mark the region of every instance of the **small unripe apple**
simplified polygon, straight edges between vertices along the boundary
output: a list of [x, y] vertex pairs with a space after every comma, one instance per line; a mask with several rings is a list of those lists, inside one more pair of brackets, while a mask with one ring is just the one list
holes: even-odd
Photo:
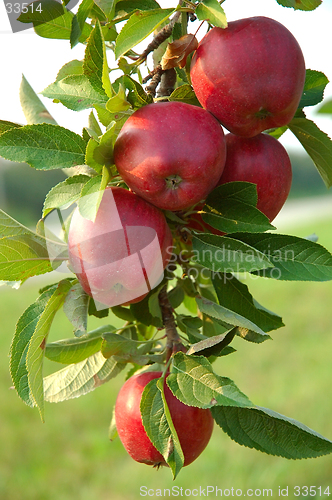
[[225, 30], [216, 26], [203, 37], [192, 59], [190, 74], [194, 90], [201, 105], [215, 116], [226, 129], [235, 134], [246, 137], [251, 137], [265, 130], [286, 125], [292, 120], [299, 104], [302, 94], [306, 75], [304, 58], [297, 40], [287, 28], [275, 20], [264, 17], [254, 17], [230, 22]]
[[167, 264], [172, 253], [172, 235], [163, 213], [158, 209], [135, 194], [123, 188], [113, 187], [105, 190], [94, 222], [84, 218], [76, 207], [72, 217], [68, 234], [68, 241], [69, 259], [72, 270], [77, 276], [83, 288], [96, 302], [108, 307], [140, 301], [153, 288], [159, 283], [163, 276], [163, 271]]
[[114, 152], [114, 162], [120, 174], [129, 187], [136, 193], [159, 208], [174, 211], [186, 209], [203, 200], [216, 185], [223, 171], [226, 154], [224, 135], [222, 128], [216, 119], [212, 115], [202, 108], [180, 102], [164, 102], [147, 105], [136, 110], [123, 126], [115, 143]]
[[[167, 465], [163, 457], [153, 445], [147, 435], [143, 426], [140, 410], [140, 404], [143, 391], [146, 385], [152, 380], [160, 377], [162, 372], [144, 372], [133, 376], [127, 380], [120, 390], [115, 405], [115, 420], [119, 437], [127, 452], [135, 461], [154, 466]], [[166, 401], [177, 433], [184, 456], [184, 466], [189, 465], [203, 452], [211, 437], [214, 422], [210, 410], [185, 405], [175, 397], [165, 382], [164, 387]]]
[[273, 137], [264, 133], [251, 138], [245, 138], [230, 134], [226, 134], [227, 154], [225, 168], [218, 184], [219, 185], [229, 182], [238, 181], [244, 181], [253, 183], [257, 185], [257, 193], [258, 197], [257, 208], [267, 216], [271, 222], [279, 212], [287, 199], [291, 187], [292, 177], [292, 171], [291, 162], [287, 152], [281, 143]]

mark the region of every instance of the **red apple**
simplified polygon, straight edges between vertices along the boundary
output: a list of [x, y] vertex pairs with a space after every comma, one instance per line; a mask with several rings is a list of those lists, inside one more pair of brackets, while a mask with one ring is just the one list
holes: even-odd
[[[166, 465], [164, 458], [156, 449], [148, 437], [143, 426], [140, 410], [140, 404], [143, 390], [150, 381], [161, 376], [161, 372], [145, 372], [133, 376], [127, 380], [120, 390], [115, 404], [115, 420], [119, 437], [126, 450], [135, 461], [155, 466]], [[164, 387], [166, 400], [181, 446], [184, 456], [184, 466], [189, 465], [203, 452], [211, 437], [214, 422], [210, 410], [187, 406], [176, 398], [165, 383]]]
[[82, 218], [77, 207], [74, 211], [70, 225], [68, 237], [69, 260], [72, 270], [77, 276], [83, 288], [96, 302], [108, 307], [135, 302], [140, 300], [153, 288], [159, 283], [163, 276], [163, 271], [168, 262], [172, 252], [172, 236], [163, 213], [155, 207], [133, 193], [123, 188], [114, 187], [105, 189], [95, 222]]
[[123, 126], [115, 143], [114, 152], [115, 165], [123, 179], [132, 190], [151, 203], [160, 208], [174, 211], [188, 208], [205, 198], [216, 185], [223, 171], [226, 155], [224, 135], [222, 128], [216, 119], [204, 109], [180, 102], [162, 102], [145, 106], [135, 111]]
[[297, 109], [302, 95], [306, 72], [302, 51], [297, 41], [287, 28], [275, 20], [264, 17], [254, 17], [230, 22], [226, 29], [215, 27], [203, 37], [193, 57], [191, 65], [191, 81], [197, 97], [202, 106], [209, 111], [232, 133], [246, 137], [252, 137], [265, 130], [286, 125], [291, 121]]
[[227, 154], [225, 168], [217, 185], [235, 181], [242, 181], [251, 182], [257, 185], [257, 191], [258, 197], [257, 208], [267, 216], [271, 222], [280, 211], [286, 200], [290, 190], [292, 179], [292, 171], [291, 162], [286, 150], [278, 140], [267, 134], [263, 133], [251, 138], [245, 138], [230, 134], [226, 134]]

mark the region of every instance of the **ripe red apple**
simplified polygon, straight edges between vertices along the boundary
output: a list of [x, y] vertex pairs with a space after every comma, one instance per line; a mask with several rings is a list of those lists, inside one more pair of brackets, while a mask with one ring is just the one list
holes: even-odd
[[226, 155], [224, 135], [222, 128], [216, 119], [204, 109], [180, 102], [162, 102], [145, 106], [135, 111], [123, 126], [115, 143], [114, 152], [114, 160], [119, 173], [130, 188], [142, 197], [159, 208], [175, 211], [185, 209], [204, 199], [215, 186], [223, 171]]
[[232, 133], [246, 137], [252, 137], [265, 130], [286, 125], [291, 121], [297, 109], [303, 90], [305, 78], [305, 63], [301, 49], [297, 41], [287, 28], [275, 20], [264, 17], [253, 17], [230, 22], [226, 29], [215, 27], [203, 37], [193, 57], [190, 72], [193, 87], [197, 97], [202, 106], [209, 111]]
[[257, 185], [257, 191], [258, 197], [257, 208], [267, 216], [271, 222], [280, 211], [286, 200], [290, 190], [292, 178], [292, 171], [291, 162], [285, 149], [280, 142], [273, 137], [264, 133], [251, 138], [245, 138], [230, 134], [226, 134], [227, 154], [225, 168], [218, 184], [219, 185], [229, 182], [238, 181], [242, 181], [251, 182]]
[[[161, 377], [161, 372], [145, 372], [133, 376], [127, 380], [120, 390], [115, 404], [115, 420], [119, 437], [126, 450], [135, 461], [155, 466], [166, 465], [164, 458], [156, 449], [148, 437], [143, 426], [140, 411], [140, 402], [144, 388], [151, 380]], [[184, 466], [189, 465], [203, 452], [211, 437], [214, 422], [210, 410], [187, 406], [176, 398], [165, 383], [164, 389], [167, 403], [184, 455]]]
[[72, 270], [77, 276], [83, 288], [96, 302], [108, 307], [135, 302], [140, 300], [153, 288], [159, 283], [163, 276], [163, 271], [168, 262], [172, 252], [172, 235], [162, 212], [135, 194], [123, 188], [114, 187], [105, 189], [94, 223], [82, 217], [76, 207], [71, 220], [68, 237], [69, 260]]

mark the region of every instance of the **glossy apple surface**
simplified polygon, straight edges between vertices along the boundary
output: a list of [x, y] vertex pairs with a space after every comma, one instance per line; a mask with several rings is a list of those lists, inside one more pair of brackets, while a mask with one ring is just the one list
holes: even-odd
[[223, 171], [226, 155], [224, 135], [222, 128], [216, 119], [204, 109], [180, 102], [164, 102], [147, 105], [135, 111], [122, 128], [115, 144], [114, 151], [114, 158], [115, 164], [121, 176], [132, 190], [151, 203], [160, 208], [173, 211], [185, 209], [192, 206], [206, 197], [215, 186]]
[[[115, 420], [119, 437], [126, 450], [135, 461], [155, 466], [166, 465], [164, 458], [152, 444], [146, 433], [142, 423], [140, 408], [142, 393], [146, 385], [152, 380], [161, 376], [161, 372], [144, 372], [134, 376], [127, 380], [120, 390], [115, 405]], [[207, 445], [211, 436], [214, 422], [210, 410], [187, 406], [178, 400], [172, 393], [165, 383], [165, 396], [175, 428], [177, 432], [185, 460], [184, 465], [189, 465], [200, 455]]]
[[251, 182], [257, 185], [257, 191], [258, 197], [257, 208], [267, 216], [271, 222], [280, 211], [288, 196], [291, 187], [292, 177], [292, 171], [291, 162], [287, 152], [281, 143], [273, 137], [267, 134], [263, 133], [251, 138], [245, 138], [230, 134], [226, 134], [227, 154], [226, 163], [224, 171], [217, 185], [235, 181], [242, 181]]
[[139, 301], [153, 288], [159, 283], [163, 276], [163, 271], [169, 260], [172, 250], [172, 236], [163, 213], [155, 207], [133, 193], [123, 188], [114, 187], [105, 189], [94, 223], [82, 217], [76, 207], [71, 220], [68, 237], [69, 260], [72, 270], [77, 276], [84, 290], [100, 304], [107, 307]]
[[197, 97], [202, 106], [213, 114], [226, 129], [235, 134], [246, 137], [252, 137], [265, 130], [286, 125], [291, 121], [298, 107], [303, 90], [305, 78], [305, 63], [301, 49], [296, 39], [287, 28], [275, 20], [264, 17], [253, 17], [230, 22], [226, 29], [215, 27], [203, 37], [193, 57], [191, 65], [191, 81]]

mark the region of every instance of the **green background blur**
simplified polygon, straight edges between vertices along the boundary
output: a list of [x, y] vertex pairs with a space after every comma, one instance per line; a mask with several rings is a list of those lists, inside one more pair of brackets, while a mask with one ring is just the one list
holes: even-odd
[[[124, 380], [125, 373], [87, 395], [64, 403], [46, 405], [46, 423], [42, 424], [36, 409], [27, 408], [11, 388], [8, 354], [17, 319], [28, 305], [36, 299], [40, 287], [56, 280], [58, 276], [46, 276], [29, 280], [18, 290], [0, 287], [1, 332], [0, 337], [0, 500], [130, 500], [140, 498], [140, 486], [146, 486], [157, 496], [159, 489], [183, 488], [182, 496], [198, 487], [207, 494], [206, 486], [245, 491], [250, 488], [264, 495], [263, 488], [271, 488], [276, 499], [280, 488], [289, 487], [288, 496], [293, 498], [294, 486], [322, 486], [322, 494], [328, 485], [332, 495], [332, 455], [317, 459], [292, 461], [270, 456], [240, 446], [232, 441], [216, 426], [210, 443], [200, 458], [187, 468], [183, 469], [174, 482], [168, 469], [155, 470], [145, 465], [137, 464], [127, 455], [118, 439], [111, 443], [108, 439], [108, 429], [117, 392]], [[332, 440], [332, 362], [332, 282], [312, 283], [280, 282], [259, 278], [248, 278], [246, 282], [252, 294], [261, 304], [282, 316], [286, 327], [271, 333], [273, 339], [258, 346], [237, 338], [233, 344], [237, 352], [216, 362], [216, 371], [221, 375], [230, 377], [255, 404], [270, 408], [297, 420]], [[291, 200], [300, 199], [297, 215], [279, 225], [277, 231], [304, 237], [316, 232], [320, 243], [332, 252], [332, 229], [331, 198], [308, 158], [293, 154], [292, 158], [294, 173]], [[44, 197], [50, 187], [64, 178], [61, 172], [37, 172], [26, 165], [0, 164], [0, 207], [23, 223], [32, 225], [39, 218]], [[324, 195], [330, 208], [330, 216], [323, 209], [307, 218], [305, 195]], [[51, 340], [70, 337], [73, 329], [61, 311], [56, 317], [50, 335]], [[116, 324], [116, 320], [110, 317], [103, 320], [90, 319], [89, 329], [104, 323]], [[62, 367], [46, 360], [45, 372], [49, 373]]]

